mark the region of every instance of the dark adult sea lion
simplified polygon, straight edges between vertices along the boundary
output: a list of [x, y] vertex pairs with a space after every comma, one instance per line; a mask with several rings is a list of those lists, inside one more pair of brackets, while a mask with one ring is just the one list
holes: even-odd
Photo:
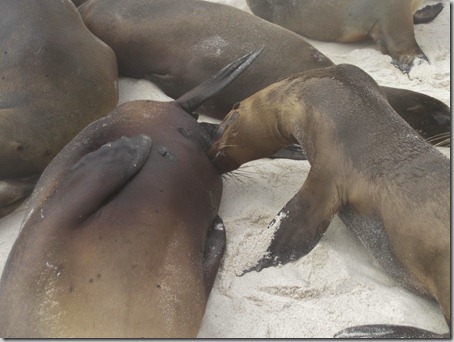
[[[159, 86], [165, 93], [173, 98], [177, 98], [237, 56], [245, 53], [257, 45], [266, 47], [260, 58], [233, 84], [196, 111], [203, 114], [222, 119], [235, 103], [240, 101], [272, 83], [298, 72], [334, 65], [329, 59], [308, 43], [301, 36], [234, 7], [202, 1], [189, 0], [181, 1], [155, 0], [144, 1], [112, 0], [90, 0], [79, 8], [83, 19], [90, 30], [114, 49], [118, 60], [120, 73], [125, 76], [137, 78], [148, 78]], [[449, 107], [437, 100], [425, 95], [400, 89], [383, 87], [392, 106], [426, 138], [443, 133], [449, 133], [451, 113]]]
[[5, 0], [0, 3], [1, 18], [0, 27], [0, 113], [0, 215], [4, 215], [15, 207], [25, 195], [29, 194], [38, 177], [54, 156], [81, 130], [88, 124], [110, 112], [116, 106], [118, 98], [117, 83], [117, 66], [114, 53], [108, 46], [93, 35], [85, 26], [76, 8], [69, 0], [59, 1], [45, 0], [41, 1]]
[[[345, 64], [301, 73], [271, 85], [238, 104], [226, 117], [220, 127], [219, 136], [208, 153], [222, 172], [234, 170], [247, 161], [269, 156], [282, 147], [294, 143], [300, 143], [311, 165], [311, 169], [303, 186], [278, 214], [269, 227], [276, 230], [266, 254], [253, 269], [260, 270], [265, 267], [291, 262], [310, 252], [318, 242], [336, 213], [370, 250], [377, 260], [393, 277], [412, 290], [437, 300], [450, 327], [450, 160], [423, 139], [399, 117], [386, 100], [384, 95], [372, 78], [355, 66]], [[388, 332], [389, 336], [403, 334], [408, 337], [441, 336], [421, 329], [395, 326], [352, 327], [343, 337], [366, 335], [373, 336], [377, 331]]]
[[246, 0], [252, 12], [262, 18], [309, 38], [324, 41], [347, 43], [362, 41], [366, 39], [372, 38], [383, 53], [388, 54], [393, 58], [392, 63], [405, 73], [409, 72], [416, 57], [429, 61], [415, 39], [413, 24], [433, 20], [443, 8], [441, 3], [431, 6], [427, 6], [416, 13], [415, 20], [413, 16], [421, 1], [413, 0], [326, 0], [322, 1], [314, 0]]
[[208, 296], [214, 281], [225, 246], [225, 230], [217, 214], [222, 192], [222, 178], [206, 153], [211, 143], [204, 129], [187, 112], [239, 74], [259, 54], [255, 51], [230, 65], [214, 78], [174, 102], [135, 101], [123, 104], [107, 116], [89, 125], [58, 154], [42, 175], [30, 200], [30, 209], [6, 263], [0, 284], [0, 337], [195, 337], [200, 326]]
[[[299, 36], [275, 25], [271, 25], [267, 22], [250, 14], [230, 6], [202, 1], [139, 0], [131, 2], [126, 0], [109, 0], [107, 1], [89, 1], [81, 6], [79, 10], [85, 23], [90, 30], [113, 49], [117, 57], [120, 75], [136, 78], [147, 78], [158, 85], [166, 94], [173, 98], [177, 98], [218, 70], [238, 55], [243, 55], [257, 46], [267, 46], [260, 58], [231, 86], [199, 108], [198, 112], [222, 119], [234, 103], [259, 90], [271, 80], [276, 80], [297, 70], [313, 69], [333, 65], [329, 59]], [[284, 50], [286, 55], [286, 62], [283, 66], [282, 59], [276, 59]]]

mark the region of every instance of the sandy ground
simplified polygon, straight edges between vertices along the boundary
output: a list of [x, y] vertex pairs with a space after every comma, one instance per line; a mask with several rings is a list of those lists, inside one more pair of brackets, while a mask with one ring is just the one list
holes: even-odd
[[[226, 226], [228, 242], [226, 252], [207, 306], [199, 337], [234, 337], [238, 338], [253, 337], [332, 337], [334, 333], [347, 327], [362, 324], [382, 323], [411, 325], [438, 332], [447, 332], [447, 326], [437, 304], [413, 294], [392, 280], [348, 229], [336, 217], [314, 250], [305, 257], [292, 264], [250, 273], [242, 277], [237, 276], [261, 257], [266, 249], [271, 237], [266, 227], [283, 206], [302, 185], [310, 167], [306, 161], [273, 160], [259, 160], [247, 164], [238, 171], [235, 177], [224, 179], [224, 192], [220, 213]], [[430, 24], [415, 26], [416, 38], [432, 64], [423, 63], [415, 67], [409, 75], [405, 75], [390, 64], [391, 58], [381, 54], [372, 42], [346, 45], [309, 41], [336, 63], [351, 63], [363, 68], [381, 84], [419, 91], [442, 100], [449, 105], [450, 95], [450, 11], [448, 0], [443, 0], [445, 7], [441, 14]], [[10, 249], [19, 231], [20, 224], [25, 210], [23, 206], [0, 221], [0, 272], [3, 267]], [[122, 78], [120, 82], [120, 103], [141, 98], [162, 99], [166, 98], [156, 87], [147, 81]], [[247, 11], [247, 6], [244, 0], [223, 0], [217, 2], [228, 3]], [[450, 149], [442, 149], [449, 157]], [[437, 2], [425, 0], [424, 4]]]

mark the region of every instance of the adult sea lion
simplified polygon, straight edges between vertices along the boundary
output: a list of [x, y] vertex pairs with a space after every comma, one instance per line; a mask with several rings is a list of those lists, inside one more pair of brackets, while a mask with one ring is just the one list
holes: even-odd
[[30, 193], [38, 177], [54, 156], [84, 127], [95, 120], [109, 113], [116, 105], [118, 100], [117, 81], [117, 66], [114, 53], [108, 46], [93, 35], [85, 26], [76, 8], [69, 0], [59, 1], [45, 0], [41, 1], [7, 0], [0, 3], [1, 22], [0, 61], [0, 217], [16, 207], [22, 198]]
[[[137, 78], [147, 78], [159, 86], [165, 93], [173, 98], [177, 98], [234, 58], [247, 52], [257, 45], [266, 47], [260, 58], [233, 84], [197, 110], [200, 113], [221, 119], [229, 112], [233, 105], [269, 85], [283, 78], [302, 71], [326, 67], [334, 65], [327, 57], [304, 40], [301, 36], [234, 7], [203, 1], [188, 0], [182, 1], [154, 0], [90, 0], [81, 6], [79, 10], [86, 25], [93, 33], [112, 47], [118, 59], [120, 73], [125, 76]], [[443, 133], [450, 133], [450, 108], [443, 103], [426, 95], [395, 88], [383, 87], [392, 106], [426, 138]]]
[[[269, 156], [282, 147], [294, 143], [300, 143], [312, 167], [303, 186], [283, 208], [270, 225], [276, 231], [264, 257], [251, 269], [260, 270], [265, 267], [291, 262], [310, 252], [325, 232], [332, 218], [336, 213], [370, 250], [377, 260], [393, 277], [412, 290], [437, 300], [450, 327], [450, 162], [445, 156], [423, 139], [397, 115], [376, 83], [364, 72], [352, 65], [340, 65], [301, 73], [271, 85], [238, 104], [226, 117], [221, 124], [218, 138], [208, 153], [222, 172], [234, 170], [247, 161]], [[392, 326], [352, 327], [343, 337], [366, 335], [378, 337], [377, 331], [389, 333], [387, 337], [402, 334], [413, 338], [425, 336], [440, 337], [440, 335], [415, 328]]]
[[[246, 0], [252, 12], [262, 18], [309, 38], [324, 41], [346, 43], [362, 41], [371, 38], [375, 41], [382, 52], [391, 56], [393, 64], [405, 73], [409, 72], [416, 57], [428, 61], [428, 60], [415, 39], [413, 24], [433, 20], [444, 7], [441, 3], [416, 11], [420, 4], [421, 0], [326, 0], [322, 1], [314, 0]], [[413, 14], [417, 12], [414, 20]]]
[[0, 337], [196, 337], [225, 246], [225, 230], [217, 214], [222, 192], [222, 177], [205, 153], [211, 143], [206, 132], [188, 112], [236, 76], [259, 55], [255, 51], [230, 65], [214, 78], [174, 102], [135, 101], [123, 104], [107, 116], [89, 125], [58, 154], [42, 175], [30, 200], [30, 209], [6, 263], [0, 284]]

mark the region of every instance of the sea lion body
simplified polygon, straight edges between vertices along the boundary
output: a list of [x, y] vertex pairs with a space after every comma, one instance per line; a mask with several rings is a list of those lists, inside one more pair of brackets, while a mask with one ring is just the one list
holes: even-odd
[[[326, 67], [334, 65], [328, 58], [297, 34], [236, 8], [220, 4], [194, 0], [177, 1], [159, 0], [144, 1], [112, 0], [90, 0], [79, 8], [82, 17], [88, 28], [114, 50], [119, 62], [119, 70], [121, 74], [136, 78], [147, 78], [158, 85], [169, 96], [176, 98], [204, 80], [222, 65], [253, 47], [265, 46], [263, 53], [236, 82], [197, 109], [198, 113], [221, 119], [229, 112], [233, 105], [269, 85], [293, 74], [308, 70]], [[450, 135], [450, 123], [451, 113], [449, 107], [440, 101], [423, 94], [401, 89], [383, 87], [389, 101], [399, 114], [426, 138], [443, 133]]]
[[[0, 3], [0, 11], [3, 17], [0, 25], [2, 38], [0, 44], [1, 57], [0, 66], [0, 163], [0, 189], [5, 189], [6, 196], [12, 192], [11, 188], [20, 180], [34, 178], [30, 183], [34, 184], [37, 178], [52, 159], [74, 136], [88, 124], [110, 112], [116, 105], [118, 100], [117, 81], [117, 66], [114, 53], [109, 47], [93, 35], [85, 26], [73, 4], [67, 0], [58, 2], [47, 0], [36, 2], [17, 0], [7, 0]], [[0, 202], [0, 207], [7, 206], [23, 197], [23, 193], [12, 196], [11, 202]]]
[[[208, 143], [205, 139], [203, 130], [193, 118], [173, 104], [148, 101], [136, 101], [122, 105], [109, 115], [88, 126], [56, 157], [43, 174], [30, 201], [31, 209], [8, 259], [0, 286], [0, 335], [6, 337], [196, 337], [202, 318], [206, 303], [224, 247], [217, 248], [218, 255], [213, 260], [205, 260], [203, 256], [218, 244], [225, 244], [225, 235], [208, 244], [207, 231], [215, 222], [222, 191], [222, 178], [205, 154]], [[214, 230], [214, 234], [225, 234], [223, 230]]]
[[[220, 94], [199, 108], [198, 112], [222, 119], [233, 104], [261, 89], [273, 80], [278, 80], [284, 75], [290, 75], [296, 70], [314, 69], [332, 65], [331, 61], [299, 36], [245, 12], [230, 6], [202, 1], [141, 0], [137, 1], [110, 0], [108, 1], [90, 1], [81, 6], [79, 10], [85, 23], [90, 30], [114, 50], [118, 60], [120, 75], [137, 78], [147, 78], [154, 82], [170, 97], [176, 98], [205, 79], [234, 58], [258, 46], [266, 46], [260, 57], [235, 83], [228, 87]], [[276, 57], [286, 50], [286, 64]]]
[[[411, 0], [329, 0], [325, 1], [309, 0], [292, 1], [288, 0], [248, 0], [248, 5], [253, 13], [271, 22], [279, 25], [308, 38], [324, 41], [346, 43], [362, 41], [371, 38], [375, 41], [383, 53], [389, 54], [393, 59], [393, 63], [403, 71], [408, 72], [411, 68], [414, 58], [418, 57], [427, 60], [416, 40], [413, 27], [414, 21], [413, 16], [421, 1]], [[432, 20], [444, 7], [439, 3], [439, 11], [432, 14]]]
[[225, 229], [217, 214], [222, 192], [222, 177], [206, 154], [211, 142], [210, 134], [190, 115], [191, 111], [238, 77], [260, 55], [260, 48], [232, 62], [210, 78], [173, 102], [135, 101], [121, 105], [107, 116], [87, 126], [57, 155], [42, 175], [29, 202], [30, 208], [6, 263], [0, 283], [0, 335], [4, 337], [123, 337], [196, 337], [225, 247]]
[[316, 245], [336, 212], [372, 252], [381, 265], [395, 278], [414, 291], [438, 300], [449, 326], [450, 324], [450, 160], [425, 141], [392, 110], [378, 86], [366, 73], [351, 65], [337, 65], [329, 68], [302, 73], [273, 84], [235, 106], [221, 124], [218, 137], [209, 152], [222, 172], [234, 170], [247, 161], [269, 156], [282, 147], [295, 142], [301, 145], [311, 165], [311, 170], [302, 188], [282, 209], [270, 226], [277, 229], [267, 253], [254, 269], [290, 262], [306, 254]]

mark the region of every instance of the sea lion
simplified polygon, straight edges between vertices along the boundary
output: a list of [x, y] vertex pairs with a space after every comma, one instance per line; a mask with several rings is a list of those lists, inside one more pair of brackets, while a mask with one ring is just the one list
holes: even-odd
[[[311, 169], [303, 186], [283, 208], [269, 227], [276, 230], [264, 257], [251, 269], [256, 270], [293, 261], [310, 252], [318, 242], [336, 213], [370, 250], [379, 263], [396, 279], [412, 290], [437, 300], [450, 327], [450, 162], [442, 153], [428, 143], [397, 115], [378, 86], [369, 75], [355, 66], [344, 64], [327, 68], [300, 73], [269, 86], [235, 106], [220, 125], [219, 136], [208, 153], [222, 172], [234, 170], [247, 161], [269, 156], [282, 147], [292, 143], [300, 143], [311, 165]], [[400, 327], [380, 326], [381, 330], [407, 334], [410, 330]], [[353, 328], [358, 334], [373, 335], [376, 327], [372, 329]], [[428, 333], [414, 328], [411, 338]]]
[[77, 135], [55, 158], [43, 173], [29, 202], [30, 208], [6, 263], [0, 284], [0, 336], [8, 337], [195, 337], [200, 326], [208, 296], [214, 281], [225, 246], [225, 230], [217, 214], [222, 192], [222, 178], [206, 154], [211, 142], [203, 128], [188, 113], [209, 96], [209, 91], [218, 91], [240, 73], [256, 58], [259, 52], [254, 52], [223, 69], [217, 76], [173, 102], [135, 101], [121, 105], [107, 116], [94, 122]]
[[[260, 58], [231, 86], [199, 108], [198, 112], [220, 119], [231, 109], [232, 104], [246, 97], [245, 92], [252, 94], [269, 84], [268, 79], [276, 80], [297, 70], [315, 69], [332, 65], [331, 61], [299, 36], [275, 25], [270, 24], [250, 14], [230, 6], [202, 1], [194, 1], [140, 0], [132, 2], [126, 0], [88, 1], [79, 8], [82, 18], [89, 29], [112, 48], [117, 56], [120, 75], [136, 78], [147, 78], [157, 85], [170, 97], [177, 98], [209, 76], [236, 56], [244, 54], [257, 46], [267, 46]], [[282, 61], [274, 58], [286, 50], [286, 64], [293, 67], [282, 66]]]
[[17, 206], [22, 198], [29, 194], [40, 174], [56, 154], [84, 127], [95, 120], [108, 114], [116, 105], [118, 100], [116, 59], [113, 51], [86, 28], [76, 8], [69, 0], [59, 1], [45, 0], [37, 2], [22, 0], [7, 0], [0, 3], [2, 18], [0, 25], [1, 36], [0, 45], [1, 58], [0, 65], [0, 213], [5, 214]]
[[260, 17], [290, 30], [308, 38], [324, 41], [346, 43], [356, 42], [371, 38], [375, 41], [382, 52], [391, 56], [393, 64], [406, 74], [411, 70], [415, 57], [428, 61], [428, 60], [416, 41], [413, 26], [414, 22], [419, 23], [431, 21], [444, 9], [441, 3], [416, 11], [420, 4], [421, 0], [327, 0], [323, 1], [311, 0], [246, 0], [252, 12]]
[[[235, 56], [243, 54], [257, 46], [266, 46], [260, 58], [233, 84], [197, 110], [199, 113], [221, 119], [229, 112], [233, 105], [269, 85], [283, 78], [302, 71], [326, 67], [333, 65], [332, 61], [304, 40], [301, 36], [234, 7], [210, 2], [190, 0], [180, 1], [152, 0], [90, 0], [81, 6], [79, 10], [88, 28], [114, 50], [119, 62], [119, 73], [125, 76], [137, 78], [147, 78], [160, 87], [169, 97], [176, 98], [204, 80], [221, 66], [227, 64]], [[383, 87], [392, 106], [426, 138], [443, 133], [450, 135], [450, 108], [443, 103], [426, 95], [399, 89]]]

